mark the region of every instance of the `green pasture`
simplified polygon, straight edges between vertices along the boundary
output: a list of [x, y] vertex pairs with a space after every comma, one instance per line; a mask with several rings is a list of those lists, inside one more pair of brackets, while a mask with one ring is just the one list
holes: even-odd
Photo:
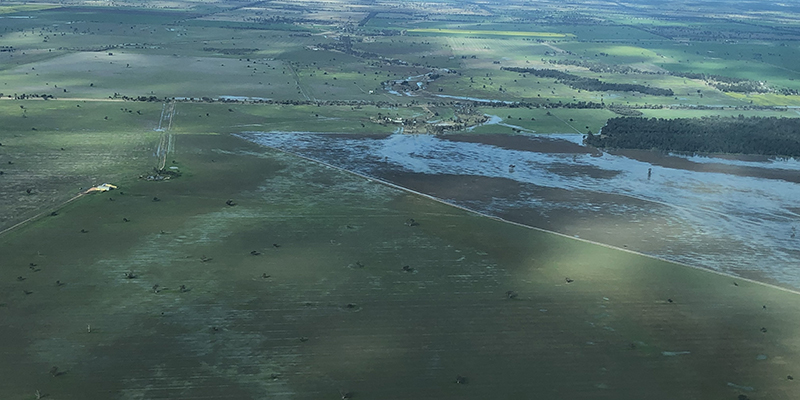
[[[491, 100], [505, 100], [518, 101], [522, 100], [554, 104], [560, 101], [567, 102], [572, 101], [573, 96], [578, 96], [577, 91], [565, 85], [556, 83], [551, 79], [530, 77], [523, 78], [514, 72], [486, 69], [470, 70], [470, 75], [464, 76], [445, 75], [428, 85], [428, 91], [434, 95], [441, 94]], [[581, 100], [593, 98], [588, 92], [581, 95]], [[597, 97], [599, 103], [599, 93]]]
[[56, 7], [58, 6], [47, 4], [11, 4], [7, 5], [0, 5], [0, 15], [5, 14], [21, 13], [24, 12], [38, 11]]
[[0, 118], [2, 118], [2, 133], [8, 135], [16, 135], [40, 132], [58, 132], [63, 131], [65, 135], [78, 131], [105, 131], [111, 133], [123, 133], [128, 130], [154, 130], [158, 125], [162, 106], [161, 102], [126, 102], [67, 100], [21, 100], [3, 99], [0, 103]]
[[446, 56], [453, 55], [448, 50], [444, 40], [437, 38], [425, 39], [413, 37], [391, 37], [389, 38], [375, 38], [375, 41], [359, 43], [355, 45], [358, 49], [373, 53], [385, 54], [394, 58], [405, 60], [413, 59], [417, 56], [422, 55], [435, 56], [433, 55]]
[[796, 46], [786, 46], [780, 43], [772, 43], [761, 41], [731, 44], [714, 43], [692, 43], [687, 46], [668, 46], [655, 50], [670, 57], [659, 64], [668, 70], [714, 74], [758, 81], [764, 81], [782, 87], [798, 88], [795, 80], [800, 79], [799, 72], [796, 67], [800, 54]]
[[[49, 60], [64, 55], [64, 51], [29, 50], [24, 52], [4, 53], [0, 53], [0, 72], [2, 72], [13, 69], [21, 68], [26, 65]], [[8, 82], [3, 82], [1, 86], [6, 93], [7, 91]]]
[[[800, 302], [797, 294], [499, 222], [222, 135], [196, 135], [178, 134], [174, 165], [191, 172], [169, 182], [130, 181], [111, 193], [87, 196], [35, 222], [1, 237], [0, 312], [7, 325], [0, 346], [13, 363], [0, 363], [2, 393], [9, 398], [31, 398], [35, 392], [62, 399], [183, 397], [246, 398], [336, 398], [346, 391], [363, 398], [512, 398], [535, 393], [552, 397], [611, 399], [734, 398], [742, 394], [781, 398], [794, 394], [794, 383], [785, 377], [800, 369], [800, 345], [794, 323]], [[418, 226], [403, 223], [413, 217]]]
[[800, 117], [794, 110], [737, 110], [733, 109], [713, 110], [672, 109], [641, 109], [642, 117], [671, 119], [678, 118], [699, 118], [709, 116], [715, 116], [736, 117], [740, 115], [747, 117], [753, 117], [757, 116], [764, 117], [775, 117], [796, 118]]
[[214, 133], [238, 133], [244, 131], [315, 132], [337, 133], [378, 134], [392, 133], [398, 127], [393, 125], [381, 125], [370, 120], [380, 115], [384, 116], [409, 118], [424, 115], [420, 109], [400, 108], [395, 109], [366, 106], [356, 108], [349, 106], [330, 106], [320, 107], [308, 105], [304, 106], [272, 105], [177, 103], [173, 131], [181, 133], [209, 132]]
[[796, 79], [800, 79], [795, 67], [800, 56], [796, 47], [764, 42], [753, 42], [737, 44], [726, 44], [715, 42], [696, 42], [689, 44], [654, 43], [631, 45], [580, 43], [559, 43], [558, 47], [575, 55], [557, 54], [552, 58], [559, 59], [578, 59], [614, 65], [629, 65], [636, 68], [636, 64], [655, 65], [670, 71], [712, 74], [758, 81], [765, 81], [778, 88], [797, 88]]
[[610, 23], [588, 24], [555, 24], [546, 22], [546, 18], [539, 11], [527, 12], [527, 8], [523, 8], [514, 13], [514, 17], [521, 18], [525, 16], [529, 18], [541, 18], [535, 24], [500, 22], [458, 22], [436, 21], [408, 24], [408, 32], [438, 33], [456, 35], [465, 35], [482, 38], [488, 36], [529, 37], [533, 40], [557, 40], [561, 43], [568, 43], [572, 41], [591, 42], [622, 42], [663, 41], [663, 37], [652, 34], [629, 24], [622, 25]]
[[398, 37], [376, 38], [374, 42], [368, 42], [355, 44], [354, 48], [375, 54], [379, 54], [385, 58], [396, 59], [404, 61], [409, 64], [417, 64], [434, 68], [441, 68], [458, 69], [461, 67], [460, 60], [455, 59], [453, 52], [448, 47], [447, 42], [444, 38], [434, 37], [417, 37], [410, 36], [406, 37]]
[[800, 96], [794, 95], [788, 96], [771, 93], [763, 94], [749, 94], [727, 93], [727, 95], [740, 101], [755, 105], [768, 106], [800, 106]]
[[0, 196], [0, 230], [53, 207], [78, 193], [83, 188], [106, 182], [130, 182], [143, 173], [149, 172], [156, 164], [154, 153], [159, 133], [154, 131], [161, 116], [161, 104], [145, 103], [54, 101], [31, 100], [25, 101], [1, 100], [0, 105], [0, 166], [2, 187]]
[[[497, 69], [501, 66], [517, 63], [522, 64], [528, 61], [538, 60], [547, 52], [552, 50], [548, 45], [529, 40], [516, 38], [510, 39], [502, 39], [492, 38], [488, 39], [469, 37], [446, 37], [447, 43], [453, 55], [461, 64], [461, 69]], [[494, 61], [501, 61], [500, 65], [493, 64]]]
[[193, 97], [241, 96], [280, 99], [303, 99], [302, 95], [298, 93], [296, 80], [281, 61], [273, 61], [201, 57], [190, 57], [167, 55], [146, 55], [122, 51], [88, 52], [67, 54], [59, 57], [21, 66], [0, 72], [0, 79], [4, 93], [28, 93], [47, 94], [60, 98], [110, 98], [117, 92], [120, 96]]
[[291, 32], [317, 32], [317, 30], [286, 23], [271, 23], [267, 24], [261, 23], [252, 23], [236, 21], [221, 21], [213, 20], [193, 19], [185, 22], [187, 26], [189, 26], [223, 28], [247, 29], [268, 30]]
[[657, 41], [664, 40], [664, 38], [630, 25], [609, 25], [578, 25], [561, 28], [573, 34], [577, 40], [593, 42], [605, 41], [614, 42], [626, 42], [631, 43], [645, 41]]
[[49, 22], [74, 21], [82, 21], [91, 23], [112, 24], [138, 24], [163, 26], [171, 24], [183, 19], [195, 17], [198, 15], [185, 10], [147, 10], [137, 7], [112, 7], [90, 6], [88, 7], [74, 7], [53, 9], [40, 11], [35, 14], [36, 19]]
[[[21, 49], [14, 54], [19, 56], [21, 52], [34, 50], [55, 51], [66, 49], [77, 51], [89, 51], [123, 45], [129, 51], [139, 51], [150, 55], [161, 54], [169, 55], [176, 54], [191, 56], [214, 55], [214, 52], [205, 51], [204, 48], [228, 50], [226, 57], [274, 57], [288, 50], [293, 51], [306, 45], [318, 43], [321, 37], [308, 37], [300, 35], [296, 26], [286, 24], [286, 29], [280, 30], [283, 26], [277, 26], [272, 29], [228, 29], [238, 27], [233, 23], [220, 25], [195, 19], [174, 23], [160, 23], [158, 19], [149, 19], [146, 12], [144, 17], [125, 22], [93, 21], [60, 9], [34, 14], [35, 18], [6, 20], [11, 30], [1, 33], [5, 44]], [[124, 19], [131, 15], [122, 10], [104, 9], [99, 15], [113, 16], [117, 15]], [[237, 53], [236, 49], [258, 49], [252, 53]], [[172, 14], [182, 15], [177, 11]], [[86, 11], [93, 15], [98, 13]]]
[[640, 25], [645, 27], [677, 25], [679, 23], [672, 20], [662, 19], [655, 16], [649, 16], [642, 14], [634, 15], [608, 10], [604, 10], [602, 17], [610, 22], [627, 26], [633, 26]]
[[292, 76], [296, 77], [302, 91], [302, 95], [309, 100], [364, 100], [385, 101], [385, 98], [379, 98], [382, 91], [381, 82], [392, 76], [396, 79], [401, 79], [408, 76], [424, 73], [425, 70], [400, 66], [390, 69], [374, 66], [361, 59], [348, 55], [335, 52], [304, 49], [299, 51], [285, 54], [287, 59], [297, 60], [291, 64]]
[[[136, 5], [124, 0], [115, 7], [48, 8], [51, 4], [0, 4], [2, 45], [16, 50], [0, 53], [0, 230], [40, 213], [40, 217], [0, 236], [0, 399], [153, 399], [157, 398], [276, 399], [355, 399], [794, 399], [800, 374], [800, 294], [502, 222], [271, 149], [263, 148], [231, 135], [247, 131], [387, 135], [400, 126], [373, 122], [378, 116], [447, 121], [466, 111], [444, 95], [556, 105], [582, 101], [623, 105], [800, 105], [798, 96], [724, 94], [699, 81], [662, 75], [592, 73], [584, 68], [547, 64], [548, 59], [570, 59], [657, 70], [701, 72], [765, 81], [779, 87], [796, 88], [798, 47], [788, 41], [675, 42], [641, 30], [649, 26], [677, 25], [725, 32], [744, 23], [663, 20], [658, 12], [629, 13], [610, 6], [552, 3], [523, 6], [460, 2], [360, 4], [336, 14], [337, 3], [148, 2]], [[472, 111], [501, 119], [468, 131], [477, 134], [597, 132], [614, 113], [605, 109], [476, 107]], [[548, 79], [499, 70], [504, 66], [552, 68], [606, 81], [672, 88], [672, 97], [576, 90]], [[241, 102], [176, 101], [174, 105], [109, 99], [115, 95], [195, 98], [226, 96], [294, 101], [367, 101], [404, 107], [245, 104]], [[800, 117], [795, 110], [697, 110], [685, 109], [641, 109], [644, 117], [675, 118], [727, 115]], [[379, 83], [430, 73], [441, 75], [412, 97], [390, 95]], [[156, 150], [168, 137], [174, 148], [165, 160], [182, 175], [159, 182], [143, 180], [157, 164]], [[353, 36], [353, 49], [374, 53], [364, 57], [313, 49], [345, 35]], [[65, 205], [82, 188], [106, 182], [120, 185], [117, 191], [83, 196]], [[246, 16], [318, 18], [312, 22], [280, 21], [256, 24]], [[58, 99], [17, 101], [7, 97], [24, 93], [49, 94]], [[369, 36], [383, 28], [407, 31], [405, 36]], [[359, 17], [374, 9], [380, 12], [364, 27], [357, 27]], [[447, 176], [425, 176], [437, 183], [450, 184]], [[391, 65], [380, 58], [404, 60], [411, 65]], [[760, 26], [747, 28], [755, 34], [773, 28]]]
[[570, 55], [562, 53], [556, 53], [557, 58], [573, 58], [578, 57], [585, 60], [592, 60], [614, 65], [621, 65], [646, 62], [656, 62], [662, 59], [661, 55], [655, 51], [645, 47], [641, 44], [624, 43], [626, 44], [610, 43], [568, 42], [558, 44], [558, 48], [572, 53], [575, 55]]
[[492, 115], [502, 118], [501, 125], [486, 124], [475, 128], [470, 132], [479, 133], [511, 133], [514, 128], [542, 134], [551, 133], [580, 133], [585, 134], [589, 130], [596, 133], [608, 120], [617, 115], [607, 110], [583, 109], [549, 109], [535, 108], [531, 109], [521, 108], [480, 108], [479, 111], [487, 115]]
[[498, 36], [525, 37], [548, 38], [564, 38], [572, 36], [567, 34], [548, 32], [518, 31], [475, 30], [463, 29], [433, 28], [414, 28], [406, 30], [410, 33], [445, 35], [458, 35], [481, 36]]

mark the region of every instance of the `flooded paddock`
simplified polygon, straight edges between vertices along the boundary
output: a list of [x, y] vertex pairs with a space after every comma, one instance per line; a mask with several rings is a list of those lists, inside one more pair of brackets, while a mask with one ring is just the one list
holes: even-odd
[[296, 153], [356, 172], [388, 181], [493, 216], [671, 260], [792, 288], [800, 288], [800, 272], [795, 267], [800, 258], [800, 239], [795, 232], [800, 224], [796, 200], [800, 198], [800, 163], [794, 160], [773, 160], [754, 158], [715, 158], [661, 154], [641, 151], [602, 152], [582, 145], [582, 134], [500, 136], [467, 134], [439, 136], [418, 135], [358, 136], [289, 132], [244, 132], [241, 137], [260, 144]]
[[[227, 135], [180, 135], [178, 164], [190, 173], [165, 182], [137, 180], [113, 192], [86, 197], [0, 238], [0, 316], [8, 328], [0, 332], [1, 350], [11, 362], [0, 364], [2, 398], [102, 399], [185, 398], [244, 399], [329, 399], [348, 393], [359, 399], [444, 399], [531, 398], [614, 399], [735, 398], [744, 391], [760, 398], [793, 398], [800, 356], [796, 322], [800, 303], [797, 294], [493, 220], [283, 152], [263, 148]], [[331, 145], [331, 159], [461, 203], [518, 218], [535, 218], [567, 231], [590, 227], [594, 233], [602, 219], [592, 207], [621, 207], [606, 215], [610, 227], [626, 207], [638, 214], [658, 203], [585, 188], [527, 183], [500, 168], [479, 177], [463, 146], [488, 154], [503, 147], [421, 137], [287, 136], [286, 147], [304, 137], [308, 146]], [[584, 165], [579, 175], [542, 171], [550, 179], [616, 181], [626, 173]], [[467, 174], [435, 173], [440, 170], [457, 170], [448, 146], [460, 151]], [[433, 173], [415, 172], [402, 158], [426, 161]], [[533, 202], [565, 202], [560, 215]], [[392, 141], [430, 141], [432, 148], [421, 145], [387, 146]], [[345, 147], [347, 143], [365, 146], [366, 161]], [[533, 167], [533, 159], [516, 163], [514, 175]], [[560, 141], [559, 146], [574, 148], [577, 144]], [[597, 202], [580, 209], [578, 202]]]

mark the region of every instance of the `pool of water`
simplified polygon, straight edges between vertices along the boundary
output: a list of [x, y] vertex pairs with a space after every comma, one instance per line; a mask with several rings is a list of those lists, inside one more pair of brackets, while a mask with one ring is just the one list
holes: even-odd
[[[745, 161], [699, 157], [651, 154], [646, 160], [587, 149], [581, 145], [581, 135], [527, 135], [530, 144], [521, 148], [476, 142], [457, 141], [428, 135], [395, 135], [376, 137], [357, 137], [312, 133], [276, 132], [244, 132], [242, 137], [260, 144], [293, 152], [360, 173], [393, 182], [484, 213], [586, 239], [642, 252], [666, 259], [800, 289], [800, 234], [795, 233], [800, 227], [800, 184], [780, 176], [791, 177], [800, 172], [800, 165], [794, 160]], [[672, 167], [664, 159], [682, 157], [690, 166]], [[725, 172], [706, 167], [718, 164]], [[564, 150], [553, 151], [554, 146]]]

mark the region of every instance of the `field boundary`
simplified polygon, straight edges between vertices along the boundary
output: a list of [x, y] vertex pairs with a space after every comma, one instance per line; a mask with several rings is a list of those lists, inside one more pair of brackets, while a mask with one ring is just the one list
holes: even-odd
[[374, 177], [357, 172], [287, 150], [282, 149], [271, 146], [259, 144], [260, 146], [293, 156], [321, 165], [372, 181], [409, 193], [426, 198], [433, 201], [493, 220], [544, 233], [554, 234], [561, 237], [628, 253], [685, 267], [756, 284], [794, 294], [800, 296], [800, 290], [791, 289], [773, 284], [739, 276], [724, 272], [709, 269], [640, 252], [569, 235], [562, 233], [532, 226], [476, 211], [440, 198]]
[[313, 101], [316, 102], [317, 100], [314, 96], [310, 97], [303, 88], [299, 76], [293, 67], [290, 62], [285, 64], [287, 66], [291, 73], [297, 85], [297, 87], [306, 100], [307, 101], [312, 101], [312, 97], [313, 97]]
[[[31, 217], [7, 228], [1, 231], [0, 232], [0, 236], [1, 236], [32, 221], [37, 219], [48, 213], [48, 211], [44, 211]], [[82, 197], [86, 193], [81, 193], [57, 205], [54, 209], [59, 209], [63, 207], [77, 199]]]

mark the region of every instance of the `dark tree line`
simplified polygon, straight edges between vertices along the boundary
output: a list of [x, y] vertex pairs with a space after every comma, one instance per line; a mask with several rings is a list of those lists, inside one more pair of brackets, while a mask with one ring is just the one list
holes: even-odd
[[[54, 96], [47, 94], [39, 94], [31, 93], [33, 94], [28, 94], [22, 93], [24, 94], [14, 94], [13, 98], [16, 100], [21, 100], [39, 98], [46, 100], [55, 98]], [[2, 94], [0, 94], [1, 98]], [[12, 96], [8, 96], [9, 98]]]
[[637, 92], [650, 95], [663, 96], [673, 96], [674, 92], [670, 89], [655, 88], [637, 84], [624, 84], [604, 82], [598, 79], [582, 77], [575, 75], [551, 69], [520, 68], [514, 67], [502, 67], [503, 70], [533, 75], [533, 76], [556, 79], [560, 83], [566, 84], [574, 89], [593, 91], [608, 91]]
[[654, 149], [679, 152], [700, 153], [757, 154], [775, 156], [800, 157], [800, 123], [794, 118], [758, 117], [709, 117], [685, 119], [674, 119], [623, 117], [613, 118], [608, 121], [601, 134], [586, 136], [586, 143], [598, 147], [611, 148]]
[[713, 87], [724, 92], [751, 93], [766, 93], [772, 91], [769, 87], [759, 82], [746, 79], [730, 77], [720, 75], [688, 72], [670, 72], [669, 75], [680, 77], [705, 81]]
[[797, 95], [800, 91], [789, 88], [781, 88], [768, 85], [764, 82], [760, 82], [747, 79], [731, 77], [721, 75], [689, 72], [672, 71], [666, 72], [654, 72], [637, 69], [626, 66], [614, 65], [583, 60], [560, 59], [553, 59], [546, 61], [551, 64], [579, 66], [596, 73], [607, 73], [626, 74], [631, 73], [651, 75], [667, 75], [692, 79], [701, 80], [718, 90], [725, 92], [748, 93], [769, 93], [773, 92], [785, 95]]
[[566, 65], [582, 67], [596, 73], [609, 73], [626, 74], [630, 73], [655, 75], [658, 73], [633, 68], [622, 65], [615, 65], [598, 62], [593, 62], [584, 60], [562, 59], [551, 59], [547, 61], [550, 64]]

